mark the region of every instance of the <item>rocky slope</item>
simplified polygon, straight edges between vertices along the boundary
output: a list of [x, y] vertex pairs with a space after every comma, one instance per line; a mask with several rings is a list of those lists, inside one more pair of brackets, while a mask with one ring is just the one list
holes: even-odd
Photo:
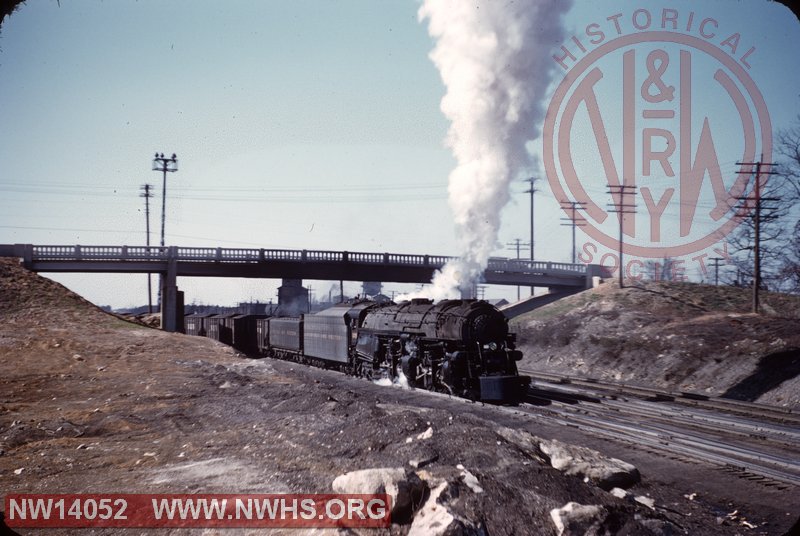
[[513, 320], [511, 328], [518, 332], [520, 346], [525, 354], [524, 368], [689, 391], [784, 406], [800, 406], [800, 297], [766, 293], [762, 297], [762, 314], [749, 314], [750, 289], [678, 283], [645, 283], [620, 289], [614, 282], [556, 302]]

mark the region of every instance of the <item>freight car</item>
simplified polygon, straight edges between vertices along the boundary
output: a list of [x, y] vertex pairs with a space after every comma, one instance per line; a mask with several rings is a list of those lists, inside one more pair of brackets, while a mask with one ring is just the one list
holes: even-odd
[[209, 313], [202, 314], [198, 313], [185, 315], [184, 324], [185, 333], [189, 335], [203, 336], [207, 336], [207, 330], [206, 323], [207, 319], [213, 315]]
[[338, 305], [317, 313], [296, 317], [257, 318], [252, 315], [224, 316], [206, 318], [208, 336], [231, 343], [246, 353], [270, 356], [337, 370], [372, 379], [405, 377], [411, 386], [495, 403], [518, 403], [531, 379], [518, 374], [516, 363], [523, 356], [515, 347], [515, 336], [509, 333], [505, 316], [486, 301], [468, 300], [445, 300], [434, 304], [431, 300], [418, 299], [398, 304], [383, 304], [367, 301]]
[[185, 334], [190, 335], [205, 336], [232, 346], [243, 353], [252, 354], [257, 354], [261, 349], [258, 343], [257, 331], [259, 322], [267, 320], [267, 315], [223, 314], [191, 314], [184, 317]]

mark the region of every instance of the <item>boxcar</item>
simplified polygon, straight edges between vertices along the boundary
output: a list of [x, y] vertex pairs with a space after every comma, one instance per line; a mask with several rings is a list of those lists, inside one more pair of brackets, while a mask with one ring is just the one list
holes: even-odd
[[185, 333], [188, 335], [203, 336], [207, 336], [206, 319], [214, 315], [207, 313], [193, 313], [185, 316], [184, 324], [185, 326]]
[[233, 345], [232, 332], [232, 317], [236, 315], [224, 314], [217, 314], [209, 317], [205, 320], [207, 336], [224, 344]]
[[226, 321], [226, 325], [230, 328], [231, 332], [232, 345], [238, 350], [244, 353], [253, 354], [258, 352], [257, 327], [257, 321], [267, 315], [261, 315], [241, 314], [229, 317]]

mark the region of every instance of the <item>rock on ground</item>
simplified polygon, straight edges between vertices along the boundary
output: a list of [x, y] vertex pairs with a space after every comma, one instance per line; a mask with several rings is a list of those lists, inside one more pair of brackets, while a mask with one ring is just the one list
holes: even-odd
[[551, 510], [550, 514], [559, 536], [592, 536], [600, 534], [603, 522], [607, 516], [607, 512], [602, 506], [594, 505], [582, 505], [575, 502], [570, 502], [560, 508]]
[[402, 468], [376, 468], [354, 471], [338, 476], [332, 483], [333, 490], [338, 493], [351, 494], [388, 494], [392, 503], [391, 517], [394, 522], [401, 523], [407, 522], [422, 502], [428, 486], [414, 472], [408, 472]]
[[541, 451], [549, 460], [552, 466], [566, 474], [588, 479], [607, 491], [613, 488], [628, 488], [639, 482], [641, 478], [638, 469], [631, 464], [618, 459], [605, 456], [594, 450], [584, 447], [566, 444], [556, 440], [542, 440], [539, 444]]

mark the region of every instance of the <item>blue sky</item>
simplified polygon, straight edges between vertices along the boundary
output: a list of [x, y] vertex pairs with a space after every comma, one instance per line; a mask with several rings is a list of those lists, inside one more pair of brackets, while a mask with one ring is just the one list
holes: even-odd
[[[180, 170], [168, 177], [166, 234], [169, 245], [274, 247], [443, 254], [457, 253], [445, 186], [454, 161], [443, 142], [449, 125], [438, 107], [445, 88], [428, 56], [433, 44], [424, 24], [418, 22], [415, 0], [267, 1], [150, 1], [30, 0], [3, 25], [0, 50], [0, 243], [85, 244], [144, 244], [144, 222], [139, 186], [147, 182], [157, 187], [151, 217], [153, 243], [158, 242], [161, 176], [150, 169], [153, 152], [178, 153]], [[670, 8], [707, 14], [757, 48], [750, 73], [765, 96], [775, 128], [785, 127], [800, 111], [800, 78], [796, 55], [800, 26], [784, 6], [762, 1], [672, 2]], [[145, 302], [145, 283], [143, 276], [52, 275], [96, 303], [121, 307]], [[274, 298], [277, 281], [180, 280], [188, 302], [221, 303]], [[537, 258], [569, 261], [569, 228], [560, 226], [558, 206], [543, 181], [537, 199]], [[588, 23], [644, 7], [658, 12], [664, 4], [653, 2], [594, 2], [577, 0], [567, 17], [567, 28], [580, 32]], [[504, 214], [500, 243], [528, 236], [528, 198], [521, 182]], [[512, 297], [516, 289], [491, 289], [490, 296]], [[312, 282], [318, 294], [327, 294], [330, 283]], [[513, 252], [498, 247], [497, 256], [514, 256]], [[387, 284], [389, 290], [409, 287]]]

